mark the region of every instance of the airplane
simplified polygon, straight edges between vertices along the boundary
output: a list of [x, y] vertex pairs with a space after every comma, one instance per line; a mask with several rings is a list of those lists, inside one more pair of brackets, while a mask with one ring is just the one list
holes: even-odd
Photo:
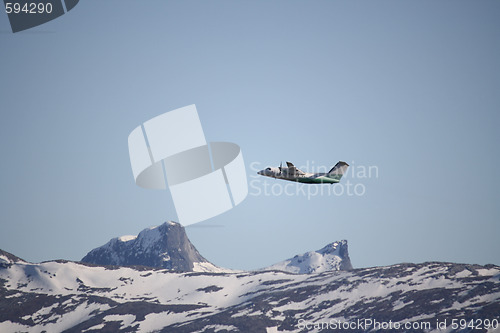
[[290, 162], [286, 162], [287, 167], [283, 167], [281, 163], [279, 167], [269, 167], [256, 173], [260, 175], [278, 179], [292, 181], [309, 184], [321, 184], [325, 183], [332, 184], [339, 183], [343, 175], [346, 171], [349, 165], [346, 162], [340, 161], [327, 173], [307, 173], [298, 169]]

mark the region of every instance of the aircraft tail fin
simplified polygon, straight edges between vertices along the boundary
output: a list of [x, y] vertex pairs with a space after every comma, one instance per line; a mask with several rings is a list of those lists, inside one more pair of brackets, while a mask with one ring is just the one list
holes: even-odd
[[349, 166], [346, 162], [340, 161], [328, 172], [328, 177], [331, 178], [335, 179], [339, 181], [342, 177], [345, 172], [346, 174], [347, 169]]

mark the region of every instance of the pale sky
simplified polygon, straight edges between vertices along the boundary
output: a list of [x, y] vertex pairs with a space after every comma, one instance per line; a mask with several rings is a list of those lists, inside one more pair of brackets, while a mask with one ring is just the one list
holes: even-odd
[[[352, 264], [357, 268], [409, 262], [442, 261], [500, 265], [499, 153], [500, 103], [500, 2], [496, 1], [209, 1], [83, 1], [59, 19], [13, 35], [5, 14], [0, 14], [0, 83], [1, 99], [0, 248], [32, 262], [56, 259], [79, 260], [92, 249], [115, 237], [126, 235], [177, 218], [170, 193], [142, 189], [134, 184], [126, 143], [129, 133], [143, 122], [165, 112], [195, 103], [207, 141], [232, 141], [241, 147], [248, 175], [249, 194], [245, 201], [231, 211], [185, 229], [200, 253], [216, 265], [237, 269], [253, 269], [269, 265], [303, 252], [317, 250], [331, 242], [347, 238]], [[340, 185], [297, 185], [257, 176], [256, 170], [290, 161], [307, 171], [331, 168], [339, 159], [352, 165]]]

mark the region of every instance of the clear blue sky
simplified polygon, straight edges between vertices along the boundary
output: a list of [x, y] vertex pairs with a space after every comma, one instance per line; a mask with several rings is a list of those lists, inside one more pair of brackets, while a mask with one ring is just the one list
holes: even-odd
[[[191, 104], [197, 105], [207, 141], [233, 141], [241, 146], [251, 186], [247, 200], [229, 212], [186, 229], [192, 242], [207, 259], [220, 266], [241, 269], [259, 268], [340, 239], [347, 239], [353, 266], [362, 267], [408, 262], [445, 261], [500, 265], [500, 177], [498, 173], [500, 133], [500, 2], [496, 1], [158, 1], [85, 1], [62, 17], [34, 29], [12, 35], [5, 13], [0, 15], [0, 106], [2, 130], [0, 134], [0, 248], [34, 262], [61, 258], [78, 261], [90, 250], [117, 236], [138, 233], [144, 228], [177, 218], [169, 193], [142, 189], [134, 184], [128, 156], [127, 136], [137, 125], [161, 113]], [[256, 177], [251, 165], [276, 166], [287, 159], [299, 166], [331, 167], [339, 160], [347, 161], [356, 172], [373, 165], [379, 173], [367, 178], [351, 172], [343, 180], [364, 189], [363, 195], [264, 195], [278, 181]]]

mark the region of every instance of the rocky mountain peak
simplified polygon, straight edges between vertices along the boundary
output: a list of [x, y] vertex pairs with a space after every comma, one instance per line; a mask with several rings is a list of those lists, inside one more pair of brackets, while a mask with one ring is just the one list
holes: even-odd
[[161, 268], [183, 272], [192, 271], [196, 263], [209, 263], [206, 259], [200, 255], [188, 238], [183, 227], [178, 223], [172, 221], [168, 221], [159, 226], [144, 229], [136, 236], [123, 236], [111, 239], [108, 243], [89, 252], [81, 261], [87, 263], [102, 265], [133, 266], [137, 265]]
[[307, 273], [317, 273], [329, 271], [350, 270], [353, 268], [349, 257], [348, 250], [347, 240], [341, 240], [329, 244], [317, 251], [313, 251], [298, 255], [286, 260], [265, 268], [265, 270], [279, 270], [294, 273], [304, 274]]

